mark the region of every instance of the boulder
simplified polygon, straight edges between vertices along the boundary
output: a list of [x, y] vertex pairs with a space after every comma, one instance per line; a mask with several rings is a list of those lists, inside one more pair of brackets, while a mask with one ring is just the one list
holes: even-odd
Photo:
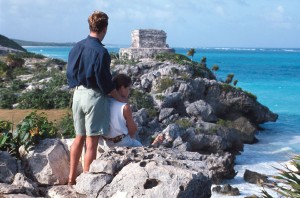
[[211, 196], [210, 187], [211, 189], [211, 183], [209, 179], [200, 174], [197, 174], [197, 172], [190, 170], [178, 168], [171, 166], [159, 164], [153, 162], [147, 163], [131, 163], [124, 167], [113, 180], [110, 184], [106, 185], [99, 194], [98, 197], [104, 198], [105, 197], [153, 197], [169, 197], [170, 195], [173, 197], [191, 197], [206, 198]]
[[79, 195], [75, 190], [75, 189], [69, 186], [65, 185], [61, 185], [59, 186], [51, 186], [47, 188], [46, 193], [45, 192], [46, 197], [51, 198], [82, 198], [86, 198], [87, 196], [83, 194], [81, 194]]
[[9, 152], [4, 151], [0, 151], [0, 183], [12, 183], [14, 179], [14, 177], [18, 170], [17, 160], [8, 153]]
[[17, 173], [15, 176], [14, 180], [12, 184], [16, 186], [22, 186], [25, 190], [26, 194], [32, 196], [37, 196], [39, 195], [39, 191], [38, 184], [30, 179], [28, 178], [24, 175], [20, 173]]
[[216, 122], [217, 120], [217, 118], [213, 111], [212, 107], [209, 104], [202, 100], [198, 100], [198, 101], [192, 103], [188, 105], [187, 109], [186, 107], [186, 112], [191, 116], [200, 117], [203, 121], [210, 122]]
[[228, 195], [232, 196], [236, 196], [240, 195], [239, 189], [228, 184], [224, 184], [226, 185], [220, 186], [219, 185], [212, 188], [212, 191], [215, 192], [219, 193], [220, 194]]
[[271, 181], [269, 181], [267, 176], [263, 174], [262, 174], [252, 171], [246, 169], [244, 175], [244, 180], [249, 183], [256, 184], [261, 186], [265, 183], [269, 183]]
[[24, 159], [25, 162], [28, 166], [29, 170], [27, 170], [38, 183], [44, 185], [49, 185], [66, 184], [68, 180], [69, 170], [69, 152], [67, 146], [58, 139], [46, 139], [41, 141], [34, 149], [30, 151]]
[[99, 173], [100, 174], [86, 173], [81, 173], [76, 179], [76, 184], [74, 187], [76, 191], [77, 192], [81, 194], [85, 194], [92, 197], [96, 197], [97, 195], [104, 186], [111, 182], [111, 181], [113, 177], [112, 175]]

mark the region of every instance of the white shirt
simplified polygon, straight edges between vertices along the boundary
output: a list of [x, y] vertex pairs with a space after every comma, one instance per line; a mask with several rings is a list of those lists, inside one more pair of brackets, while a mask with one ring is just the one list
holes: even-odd
[[108, 138], [113, 138], [120, 135], [124, 134], [127, 135], [128, 133], [128, 129], [126, 125], [126, 121], [123, 114], [123, 110], [125, 106], [127, 103], [120, 102], [114, 99], [115, 98], [111, 98], [109, 99], [110, 111], [110, 124], [109, 133], [105, 136]]

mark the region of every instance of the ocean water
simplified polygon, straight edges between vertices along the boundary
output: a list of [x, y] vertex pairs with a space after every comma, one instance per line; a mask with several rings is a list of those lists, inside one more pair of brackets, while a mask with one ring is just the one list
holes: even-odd
[[[277, 174], [277, 172], [273, 167], [280, 167], [294, 155], [300, 153], [300, 49], [291, 49], [251, 48], [197, 48], [193, 60], [199, 62], [204, 55], [207, 59], [207, 67], [211, 68], [216, 63], [220, 69], [216, 73], [218, 80], [225, 80], [228, 74], [233, 73], [234, 79], [238, 80], [237, 86], [257, 96], [259, 102], [267, 107], [272, 111], [280, 115], [277, 122], [271, 122], [260, 125], [264, 129], [259, 131], [257, 135], [259, 142], [252, 145], [245, 145], [244, 150], [241, 155], [237, 156], [235, 169], [238, 173], [234, 180], [224, 181], [240, 189], [241, 195], [236, 197], [243, 197], [255, 194], [259, 195], [262, 188], [255, 185], [244, 183], [243, 176], [245, 169], [247, 169], [269, 175]], [[70, 47], [25, 47], [28, 51], [42, 54], [51, 57], [60, 58], [66, 61]], [[186, 55], [189, 48], [175, 48], [175, 52]], [[110, 52], [118, 52], [119, 47], [106, 46]], [[227, 197], [213, 193], [213, 197]], [[275, 197], [277, 197], [276, 193], [269, 191]]]

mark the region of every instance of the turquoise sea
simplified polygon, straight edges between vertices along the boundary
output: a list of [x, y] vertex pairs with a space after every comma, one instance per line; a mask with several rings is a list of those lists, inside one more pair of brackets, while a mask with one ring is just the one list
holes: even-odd
[[[235, 168], [239, 173], [234, 180], [230, 181], [230, 183], [252, 194], [256, 192], [258, 188], [242, 182], [243, 172], [246, 168], [258, 172], [268, 174], [273, 174], [277, 172], [271, 167], [287, 161], [295, 153], [300, 154], [300, 49], [264, 48], [196, 48], [196, 53], [192, 60], [199, 61], [204, 55], [207, 59], [207, 65], [210, 69], [215, 63], [219, 66], [220, 70], [216, 72], [218, 80], [226, 79], [227, 74], [234, 73], [234, 79], [238, 80], [237, 86], [256, 95], [259, 102], [266, 106], [271, 110], [279, 115], [279, 119], [274, 123], [266, 123], [261, 125], [262, 129], [257, 135], [259, 142], [252, 145], [245, 145], [244, 152], [237, 157]], [[70, 47], [25, 47], [28, 51], [42, 54], [51, 57], [67, 60], [67, 58]], [[175, 48], [175, 52], [186, 55], [189, 48]], [[119, 47], [106, 46], [109, 51], [118, 52]]]

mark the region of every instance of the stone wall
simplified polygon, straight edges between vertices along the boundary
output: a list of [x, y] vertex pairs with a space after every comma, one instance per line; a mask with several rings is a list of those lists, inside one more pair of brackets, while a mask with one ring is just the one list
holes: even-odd
[[148, 29], [142, 29], [138, 30], [133, 30], [131, 34], [132, 43], [130, 48], [121, 48], [119, 52], [120, 57], [124, 59], [135, 59], [135, 60], [143, 58], [153, 58], [156, 54], [161, 53], [175, 53], [174, 49], [168, 47], [166, 43], [166, 39], [167, 37], [166, 33], [162, 30]]
[[132, 46], [130, 47], [137, 48], [156, 48], [154, 47], [161, 48], [165, 48], [166, 46], [166, 37], [167, 39], [166, 33], [162, 30], [146, 29], [142, 29], [140, 30], [133, 30], [131, 34], [132, 40]]

